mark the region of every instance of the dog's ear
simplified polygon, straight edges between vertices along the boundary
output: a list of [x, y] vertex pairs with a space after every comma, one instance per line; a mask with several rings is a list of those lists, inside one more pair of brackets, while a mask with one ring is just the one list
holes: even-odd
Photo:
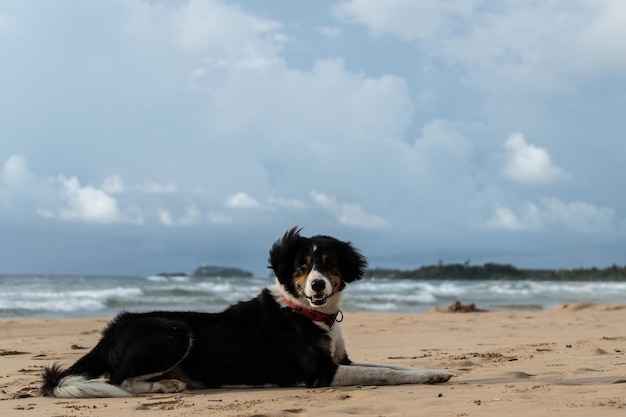
[[338, 268], [344, 282], [349, 283], [358, 280], [362, 278], [368, 263], [365, 257], [349, 242], [339, 242], [337, 247], [338, 255], [338, 259], [340, 260]]
[[304, 238], [300, 236], [301, 227], [295, 226], [284, 234], [282, 238], [276, 241], [271, 247], [268, 260], [269, 266], [274, 272], [279, 282], [287, 286], [291, 285], [291, 279], [295, 270], [295, 258], [297, 250], [299, 249]]

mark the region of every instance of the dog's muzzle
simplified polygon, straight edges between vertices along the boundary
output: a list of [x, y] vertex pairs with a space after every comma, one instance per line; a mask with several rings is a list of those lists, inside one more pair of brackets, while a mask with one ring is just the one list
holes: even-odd
[[322, 305], [326, 303], [328, 296], [325, 291], [326, 287], [326, 282], [322, 279], [316, 279], [311, 282], [312, 295], [309, 299], [311, 303], [315, 305]]
[[320, 306], [324, 305], [332, 294], [332, 287], [329, 281], [320, 273], [314, 270], [309, 276], [305, 284], [305, 288], [300, 288], [302, 293], [309, 301], [314, 306]]

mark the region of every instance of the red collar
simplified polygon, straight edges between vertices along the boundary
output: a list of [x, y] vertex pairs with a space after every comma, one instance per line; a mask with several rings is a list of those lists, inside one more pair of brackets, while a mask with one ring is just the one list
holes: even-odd
[[[324, 313], [303, 307], [297, 304], [285, 296], [284, 298], [285, 301], [293, 311], [306, 317], [314, 321], [321, 322], [325, 323], [331, 330], [333, 327], [335, 322], [339, 322], [343, 321], [343, 314], [341, 310], [334, 314], [330, 314]], [[340, 315], [340, 319], [336, 318]]]

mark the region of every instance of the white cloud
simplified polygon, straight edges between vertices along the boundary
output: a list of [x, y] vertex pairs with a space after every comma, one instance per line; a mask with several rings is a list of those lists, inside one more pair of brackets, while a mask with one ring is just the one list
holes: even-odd
[[311, 191], [310, 195], [316, 205], [334, 215], [340, 224], [361, 229], [378, 229], [387, 227], [390, 224], [385, 219], [377, 215], [365, 212], [361, 206], [357, 204], [339, 203], [333, 198], [319, 192]]
[[200, 211], [197, 206], [193, 205], [188, 206], [186, 212], [179, 220], [178, 224], [185, 226], [191, 226], [196, 224], [201, 221], [201, 216]]
[[561, 227], [577, 233], [601, 233], [614, 232], [617, 228], [613, 209], [603, 207], [597, 207], [589, 203], [577, 201], [567, 203], [553, 197], [541, 197], [537, 203], [526, 203], [517, 213], [511, 208], [500, 205], [496, 206], [492, 217], [485, 225], [490, 228], [513, 231], [534, 230], [547, 230], [556, 227]]
[[234, 220], [232, 217], [222, 212], [209, 211], [207, 214], [207, 217], [210, 222], [216, 224], [228, 224], [233, 222]]
[[538, 230], [542, 228], [542, 221], [540, 217], [539, 209], [534, 203], [527, 203], [521, 213], [518, 215], [513, 210], [508, 207], [498, 205], [495, 209], [491, 219], [486, 223], [489, 228], [513, 231], [524, 230]]
[[519, 230], [524, 228], [523, 223], [519, 220], [517, 216], [510, 208], [497, 205], [491, 218], [487, 223], [487, 226], [491, 228], [507, 230]]
[[[138, 207], [134, 206], [129, 207], [125, 212], [121, 211], [117, 200], [101, 189], [90, 186], [82, 186], [76, 177], [66, 177], [61, 175], [54, 179], [52, 183], [60, 185], [60, 197], [62, 207], [57, 210], [53, 210], [46, 208], [39, 208], [37, 211], [39, 215], [49, 218], [57, 218], [65, 220], [104, 224], [121, 223], [143, 224], [143, 219], [142, 212]], [[50, 200], [45, 202], [49, 204]]]
[[[316, 156], [321, 156], [337, 147], [389, 138], [400, 138], [404, 136], [413, 116], [413, 107], [406, 80], [396, 76], [387, 74], [376, 78], [348, 71], [342, 59], [327, 59], [315, 62], [311, 71], [292, 70], [283, 66], [276, 68], [272, 74], [263, 75], [233, 72], [218, 85], [211, 85], [212, 99], [208, 122], [215, 131], [215, 135], [241, 139], [256, 154], [280, 157], [291, 152], [302, 152], [303, 148], [315, 147]], [[314, 116], [311, 109], [315, 109]]]
[[446, 61], [454, 61], [464, 64], [476, 81], [484, 87], [501, 88], [503, 82], [507, 84], [507, 89], [516, 88], [524, 90], [529, 86], [547, 91], [572, 89], [571, 78], [583, 76], [591, 72], [620, 71], [626, 69], [626, 56], [623, 52], [623, 41], [626, 37], [626, 4], [621, 0], [579, 0], [552, 2], [526, 2], [514, 0], [503, 0], [496, 3], [487, 0], [425, 1], [403, 0], [380, 2], [361, 0], [348, 0], [333, 8], [337, 17], [363, 24], [375, 35], [391, 34], [405, 41], [415, 43], [429, 53], [441, 55]]
[[101, 189], [108, 194], [119, 194], [133, 192], [138, 192], [148, 194], [172, 194], [178, 192], [178, 187], [173, 181], [162, 183], [147, 180], [142, 182], [141, 184], [127, 184], [120, 174], [116, 174], [107, 177], [102, 181]]
[[245, 12], [238, 6], [225, 4], [221, 1], [209, 0], [191, 0], [174, 7], [148, 2], [125, 4], [131, 16], [126, 26], [127, 33], [137, 42], [149, 49], [173, 49], [182, 52], [184, 57], [193, 56], [203, 56], [206, 67], [231, 68], [244, 68], [252, 70], [263, 70], [271, 66], [276, 59], [277, 53], [287, 38], [279, 32], [281, 25], [274, 21], [260, 18]]
[[105, 193], [112, 194], [117, 194], [125, 192], [126, 190], [125, 184], [120, 175], [113, 175], [104, 179], [102, 185], [102, 189]]
[[5, 162], [2, 167], [2, 180], [7, 188], [16, 190], [27, 186], [31, 181], [33, 176], [29, 170], [26, 158], [20, 155], [11, 155]]
[[354, 20], [365, 25], [375, 34], [391, 33], [406, 41], [428, 39], [444, 31], [449, 25], [449, 19], [469, 15], [475, 0], [442, 1], [438, 0], [404, 0], [386, 1], [350, 0], [333, 7], [333, 12], [336, 16], [349, 20]]
[[448, 158], [455, 157], [459, 159], [467, 159], [474, 153], [474, 147], [473, 142], [463, 135], [450, 123], [444, 120], [438, 119], [434, 119], [422, 128], [421, 135], [414, 143], [414, 147], [417, 152], [421, 154], [425, 154], [442, 151], [446, 153]]
[[603, 1], [589, 0], [579, 0], [583, 5], [587, 6], [590, 17], [589, 22], [581, 32], [581, 44], [586, 53], [578, 62], [582, 69], [601, 69], [606, 67], [621, 70], [626, 69], [626, 54], [624, 54], [624, 39], [626, 39], [626, 4], [623, 0], [607, 0]]
[[200, 211], [196, 205], [190, 204], [183, 215], [175, 219], [172, 215], [169, 210], [162, 209], [158, 211], [158, 218], [161, 225], [168, 226], [192, 226], [198, 224], [202, 222], [202, 216]]
[[165, 210], [161, 209], [163, 210], [159, 210], [158, 215], [159, 220], [162, 225], [168, 226], [172, 226], [175, 224], [169, 211]]
[[76, 177], [67, 178], [60, 175], [57, 179], [62, 188], [62, 197], [67, 205], [58, 212], [58, 217], [68, 220], [74, 220], [98, 223], [114, 223], [124, 221], [119, 210], [117, 200], [101, 190], [90, 186], [82, 187]]
[[[235, 42], [240, 43], [241, 48], [238, 52], [248, 56], [247, 60], [256, 55], [257, 50], [275, 46], [268, 42], [264, 42], [264, 36], [271, 35], [282, 27], [278, 22], [258, 18], [242, 11], [239, 7], [227, 5], [219, 1], [191, 0], [179, 9], [174, 16], [174, 23], [180, 45], [190, 50], [203, 51], [215, 47], [221, 48], [223, 51]], [[246, 44], [256, 38], [256, 44]], [[227, 51], [233, 53], [238, 51]]]
[[261, 207], [260, 203], [255, 199], [246, 193], [244, 192], [238, 192], [228, 197], [225, 203], [226, 207], [238, 209], [255, 209]]
[[266, 200], [268, 207], [275, 209], [303, 209], [307, 208], [307, 204], [301, 200], [279, 197], [271, 197]]
[[342, 33], [341, 29], [337, 27], [319, 27], [318, 30], [323, 35], [328, 37], [333, 38], [340, 36]]
[[178, 190], [177, 184], [170, 182], [163, 184], [157, 182], [151, 181], [146, 181], [136, 188], [140, 191], [149, 194], [169, 194], [176, 193]]
[[615, 218], [613, 209], [602, 207], [597, 207], [590, 203], [578, 201], [567, 203], [554, 198], [542, 198], [541, 201], [545, 210], [545, 216], [547, 221], [564, 226], [567, 228], [580, 232], [609, 232], [615, 230]]
[[507, 158], [503, 173], [508, 178], [524, 184], [539, 184], [552, 183], [565, 178], [565, 175], [561, 169], [553, 163], [549, 154], [546, 150], [540, 147], [527, 143], [522, 133], [513, 133], [507, 140], [504, 145], [507, 150]]

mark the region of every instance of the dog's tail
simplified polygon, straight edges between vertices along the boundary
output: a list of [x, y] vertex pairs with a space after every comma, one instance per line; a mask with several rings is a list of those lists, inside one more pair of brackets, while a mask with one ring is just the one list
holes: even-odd
[[64, 372], [58, 364], [54, 364], [53, 366], [45, 368], [42, 377], [41, 393], [43, 396], [65, 398], [83, 398], [106, 397], [126, 397], [131, 395], [131, 394], [101, 378], [90, 379], [86, 375], [76, 374], [72, 373], [72, 367]]

